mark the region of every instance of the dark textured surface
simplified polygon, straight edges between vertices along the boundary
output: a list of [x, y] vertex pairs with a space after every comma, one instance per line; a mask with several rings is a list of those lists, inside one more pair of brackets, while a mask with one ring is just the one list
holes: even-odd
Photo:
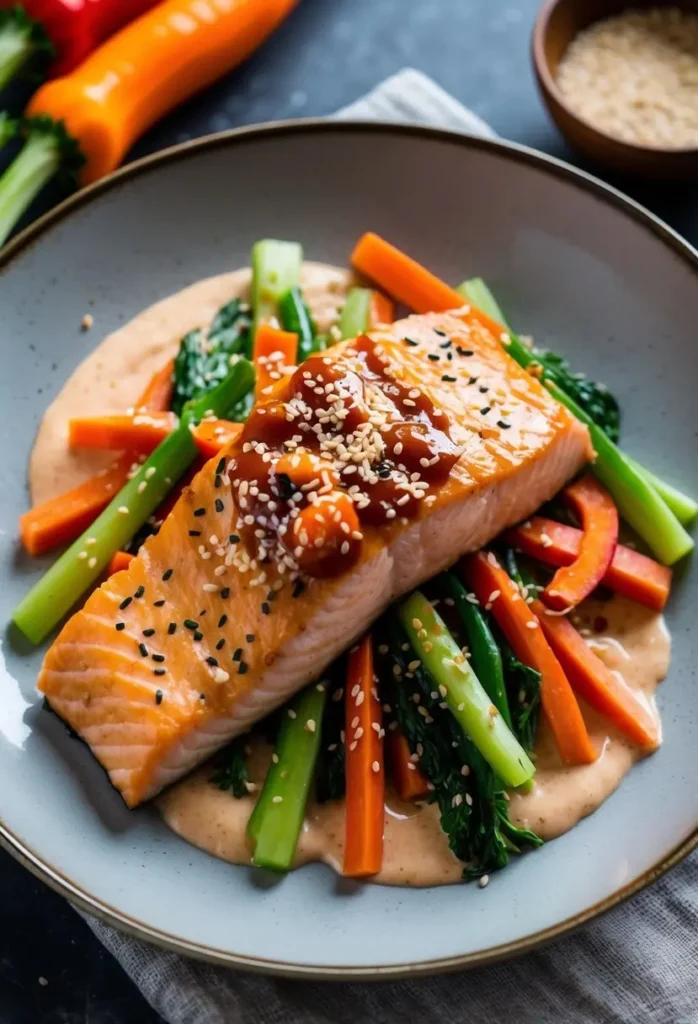
[[[537, 95], [529, 64], [529, 38], [537, 0], [306, 0], [266, 48], [241, 70], [158, 125], [134, 150], [136, 156], [191, 138], [237, 125], [282, 118], [323, 115], [352, 101], [407, 64], [425, 71], [492, 124], [501, 135], [576, 162], [549, 121]], [[160, 1019], [147, 1007], [116, 963], [104, 951], [72, 909], [4, 854], [0, 852], [0, 1024], [154, 1024]], [[615, 182], [695, 242], [698, 238], [698, 200], [688, 187]]]

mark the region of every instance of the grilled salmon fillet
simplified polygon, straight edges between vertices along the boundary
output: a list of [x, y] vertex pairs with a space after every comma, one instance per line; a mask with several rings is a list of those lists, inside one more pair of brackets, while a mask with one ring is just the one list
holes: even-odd
[[[414, 316], [371, 333], [371, 343], [405, 395], [424, 396], [438, 416], [446, 415], [456, 460], [444, 480], [420, 491], [419, 472], [407, 476], [423, 499], [409, 517], [399, 506], [379, 525], [362, 522], [361, 531], [353, 531], [351, 566], [326, 578], [294, 572], [293, 554], [278, 562], [243, 552], [238, 533], [248, 501], [240, 498], [235, 442], [200, 472], [155, 536], [148, 540], [129, 568], [108, 579], [67, 623], [45, 657], [38, 684], [54, 709], [89, 745], [130, 807], [150, 798], [315, 679], [345, 649], [357, 639], [392, 601], [534, 512], [593, 457], [588, 431], [507, 355], [498, 338], [452, 313]], [[322, 356], [325, 365], [357, 367], [357, 343], [343, 342]], [[365, 455], [356, 459], [355, 475], [381, 470]], [[351, 459], [339, 437], [332, 436], [331, 450]], [[391, 455], [399, 463], [402, 445], [394, 444]], [[344, 490], [355, 503], [361, 487]], [[289, 422], [297, 414], [288, 406]]]

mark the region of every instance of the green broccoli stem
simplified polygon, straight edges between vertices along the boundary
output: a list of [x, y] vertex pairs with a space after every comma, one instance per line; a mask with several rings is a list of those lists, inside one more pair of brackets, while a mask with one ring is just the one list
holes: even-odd
[[479, 606], [468, 600], [466, 589], [452, 573], [444, 573], [439, 579], [452, 602], [465, 631], [471, 655], [470, 664], [490, 699], [502, 716], [510, 730], [512, 725], [505, 683], [501, 653], [487, 621], [485, 614]]
[[303, 250], [300, 244], [293, 242], [266, 239], [253, 244], [251, 255], [252, 275], [251, 298], [253, 309], [253, 319], [252, 338], [261, 323], [279, 316], [279, 303], [283, 295], [291, 289], [299, 285], [303, 259]]
[[0, 246], [4, 243], [17, 222], [42, 189], [60, 169], [61, 157], [60, 144], [51, 136], [44, 133], [30, 133], [21, 151], [0, 178]]
[[41, 24], [27, 15], [21, 7], [17, 6], [0, 12], [0, 89], [4, 88], [29, 61], [38, 53], [48, 59], [54, 55], [54, 48]]
[[288, 871], [292, 866], [313, 778], [321, 737], [321, 727], [327, 694], [326, 687], [313, 685], [298, 695], [284, 711], [275, 747], [274, 757], [267, 774], [262, 791], [248, 823], [247, 832], [254, 848], [252, 861], [255, 865], [279, 872]]
[[6, 111], [0, 111], [0, 150], [8, 142], [17, 135], [18, 129], [18, 122], [10, 117]]
[[349, 290], [340, 316], [339, 327], [342, 339], [354, 338], [368, 330], [370, 325], [370, 315], [372, 300], [372, 290], [367, 288], [354, 287]]
[[[694, 504], [691, 499], [665, 484], [623, 453], [594, 422], [591, 418], [561, 387], [554, 373], [546, 369], [540, 377], [552, 395], [588, 427], [596, 455], [592, 467], [596, 476], [612, 495], [623, 517], [647, 543], [657, 557], [670, 566], [693, 550], [694, 543], [683, 527], [682, 522], [670, 507], [675, 502], [688, 523], [693, 517]], [[474, 304], [509, 328], [496, 301], [481, 278], [462, 283], [458, 290]], [[525, 369], [537, 358], [512, 332], [506, 346], [510, 355]]]
[[279, 301], [279, 311], [282, 327], [286, 330], [295, 333], [298, 337], [298, 363], [302, 362], [318, 349], [316, 330], [310, 312], [299, 287], [294, 286], [282, 295]]
[[160, 444], [90, 527], [62, 555], [17, 606], [12, 616], [16, 625], [32, 643], [39, 644], [98, 578], [115, 552], [125, 546], [153, 513], [195, 459], [198, 452], [191, 433], [192, 426], [208, 413], [223, 418], [242, 396], [254, 385], [254, 369], [247, 360], [240, 359], [225, 380], [214, 389], [186, 407], [177, 429]]
[[398, 615], [418, 658], [433, 678], [449, 709], [463, 730], [495, 772], [508, 786], [517, 787], [528, 781], [534, 774], [535, 770], [532, 762], [507, 725], [480, 682], [441, 618], [429, 602], [418, 590], [398, 607]]

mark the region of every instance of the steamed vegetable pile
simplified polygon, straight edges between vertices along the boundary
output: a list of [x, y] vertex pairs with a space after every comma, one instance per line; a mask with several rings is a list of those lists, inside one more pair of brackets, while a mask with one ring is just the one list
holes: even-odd
[[[31, 641], [40, 642], [105, 571], [119, 571], [168, 514], [180, 490], [208, 458], [225, 462], [220, 454], [249, 414], [253, 394], [262, 396], [308, 355], [394, 319], [394, 300], [419, 313], [459, 308], [461, 317], [487, 325], [514, 358], [590, 429], [596, 458], [588, 470], [559, 495], [553, 516], [539, 515], [507, 532], [489, 549], [473, 554], [394, 606], [344, 658], [263, 725], [275, 751], [247, 825], [254, 863], [280, 872], [292, 866], [309, 798], [346, 800], [344, 874], [359, 878], [379, 874], [383, 858], [384, 806], [387, 783], [403, 800], [436, 803], [452, 851], [463, 863], [463, 877], [484, 879], [516, 854], [541, 845], [540, 837], [511, 823], [508, 812], [510, 791], [529, 788], [535, 775], [533, 754], [540, 715], [545, 715], [563, 763], [588, 764], [597, 758], [577, 698], [581, 698], [633, 743], [648, 752], [658, 744], [657, 722], [631, 689], [596, 656], [567, 615], [601, 585], [659, 612], [668, 600], [672, 565], [694, 546], [685, 528], [698, 512], [696, 503], [640, 466], [617, 447], [621, 419], [615, 398], [603, 387], [571, 371], [562, 357], [531, 348], [511, 332], [485, 283], [476, 278], [455, 290], [374, 234], [360, 239], [351, 261], [377, 287], [351, 288], [331, 336], [319, 334], [301, 290], [302, 249], [297, 243], [266, 240], [253, 246], [251, 305], [235, 299], [221, 308], [207, 331], [193, 330], [182, 339], [178, 354], [152, 380], [133, 413], [71, 421], [71, 444], [123, 452], [109, 471], [28, 512], [21, 521], [21, 539], [31, 555], [73, 542], [16, 609], [13, 620]], [[246, 762], [247, 737], [241, 737], [215, 758], [210, 781], [239, 799], [255, 791]], [[621, 516], [661, 561], [618, 542]]]

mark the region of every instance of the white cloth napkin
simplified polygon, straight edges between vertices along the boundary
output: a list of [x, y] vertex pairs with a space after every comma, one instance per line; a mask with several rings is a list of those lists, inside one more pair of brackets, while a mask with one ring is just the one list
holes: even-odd
[[[406, 1022], [437, 1024], [633, 1024], [698, 1024], [698, 855], [693, 855], [655, 886], [577, 934], [512, 962], [432, 979], [396, 982], [339, 984], [288, 981], [231, 971], [165, 952], [127, 936], [94, 918], [85, 917], [93, 932], [116, 957], [149, 1002], [171, 1024], [402, 1024]], [[338, 117], [427, 123], [494, 138], [491, 128], [422, 73], [407, 68], [384, 82], [366, 97], [338, 112]]]

